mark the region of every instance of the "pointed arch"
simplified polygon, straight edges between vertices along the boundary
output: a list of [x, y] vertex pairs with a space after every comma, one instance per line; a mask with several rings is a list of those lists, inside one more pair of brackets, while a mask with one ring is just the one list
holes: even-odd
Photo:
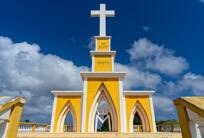
[[68, 101], [65, 105], [60, 114], [60, 115], [57, 125], [57, 132], [64, 132], [64, 127], [65, 119], [68, 113], [70, 112], [72, 116], [73, 120], [73, 132], [76, 132], [76, 123], [77, 125], [76, 115], [75, 111], [70, 101]]
[[130, 116], [130, 123], [129, 121], [130, 127], [130, 132], [133, 132], [133, 125], [134, 115], [137, 113], [139, 116], [141, 120], [142, 126], [144, 132], [150, 132], [150, 125], [147, 114], [146, 113], [143, 107], [139, 101], [137, 101], [132, 110]]
[[97, 108], [102, 97], [106, 101], [110, 108], [110, 112], [112, 124], [111, 129], [112, 131], [116, 132], [118, 131], [118, 127], [117, 114], [116, 109], [114, 105], [113, 101], [110, 95], [109, 94], [109, 93], [104, 84], [102, 83], [98, 90], [96, 95], [93, 101], [90, 111], [89, 117], [89, 121], [88, 132], [95, 132], [94, 127], [95, 116], [96, 114]]

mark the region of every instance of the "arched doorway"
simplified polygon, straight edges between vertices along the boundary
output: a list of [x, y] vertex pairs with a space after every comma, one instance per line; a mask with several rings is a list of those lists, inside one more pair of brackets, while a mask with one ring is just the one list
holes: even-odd
[[150, 132], [150, 127], [148, 118], [146, 113], [144, 109], [138, 100], [132, 110], [130, 117], [130, 132]]
[[75, 132], [76, 130], [76, 114], [72, 105], [69, 101], [68, 101], [66, 105], [64, 107], [60, 115], [58, 122], [57, 132]]
[[117, 132], [118, 130], [117, 119], [117, 115], [116, 110], [111, 97], [110, 96], [107, 90], [103, 84], [102, 84], [97, 93], [94, 100], [90, 111], [89, 120], [89, 129], [88, 127], [89, 132], [97, 132], [101, 131], [112, 132]]

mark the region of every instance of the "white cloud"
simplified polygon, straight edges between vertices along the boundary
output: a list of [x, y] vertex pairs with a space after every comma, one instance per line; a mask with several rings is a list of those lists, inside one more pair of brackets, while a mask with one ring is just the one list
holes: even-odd
[[183, 73], [187, 68], [188, 70], [188, 64], [184, 58], [175, 56], [173, 51], [157, 44], [155, 44], [145, 38], [143, 38], [136, 41], [134, 42], [132, 48], [127, 50], [130, 55], [131, 62], [133, 63], [140, 68], [159, 72], [170, 76], [174, 76]]
[[54, 55], [48, 54], [46, 55], [40, 52], [40, 47], [35, 44], [28, 44], [27, 42], [17, 43], [13, 43], [11, 39], [6, 37], [0, 37], [0, 62], [1, 66], [0, 71], [0, 95], [20, 96], [25, 96], [27, 100], [25, 107], [26, 112], [24, 113], [29, 115], [31, 114], [35, 115], [40, 114], [50, 114], [51, 110], [52, 101], [51, 92], [49, 92], [53, 89], [82, 89], [82, 81], [80, 77], [80, 71], [84, 70], [88, 70], [88, 68], [83, 66], [78, 67], [72, 62], [61, 58]]
[[173, 102], [170, 98], [162, 96], [155, 96], [153, 97], [154, 105], [156, 108], [154, 109], [158, 112], [164, 112], [169, 113], [173, 111], [174, 111], [175, 108], [174, 107]]
[[94, 50], [95, 48], [95, 38], [94, 37], [90, 37], [88, 41], [88, 47], [90, 50]]
[[175, 107], [173, 103], [173, 102], [174, 101], [169, 98], [164, 96], [153, 96], [154, 107], [155, 111], [155, 116], [157, 120], [175, 119], [175, 117], [177, 114], [176, 109], [175, 111]]
[[119, 63], [115, 63], [115, 70], [118, 71], [123, 71], [127, 72], [126, 76], [125, 77], [124, 84], [124, 88], [127, 89], [138, 88], [140, 87], [145, 88], [154, 89], [161, 83], [161, 79], [159, 75], [147, 72], [142, 71], [135, 67], [130, 65], [123, 65]]
[[204, 95], [204, 76], [195, 74], [189, 72], [189, 73], [184, 74], [182, 78], [173, 82], [172, 81], [166, 82], [164, 83], [163, 88], [164, 94], [169, 95], [187, 95], [188, 97], [189, 93], [191, 95]]

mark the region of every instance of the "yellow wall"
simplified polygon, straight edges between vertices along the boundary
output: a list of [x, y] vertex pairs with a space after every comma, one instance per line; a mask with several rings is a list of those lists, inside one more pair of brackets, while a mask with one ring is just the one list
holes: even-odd
[[76, 131], [79, 132], [80, 132], [80, 128], [81, 116], [81, 96], [59, 96], [57, 97], [56, 106], [56, 110], [54, 116], [55, 117], [54, 120], [54, 127], [53, 132], [56, 132], [57, 128], [57, 124], [61, 113], [64, 108], [64, 107], [68, 101], [72, 104], [73, 107], [76, 114]]
[[118, 127], [118, 132], [120, 132], [120, 118], [119, 101], [119, 84], [118, 79], [88, 79], [87, 88], [87, 97], [86, 114], [86, 132], [88, 132], [88, 129], [89, 115], [92, 104], [97, 92], [101, 85], [103, 83], [108, 91], [110, 96], [111, 97], [117, 113]]
[[96, 42], [97, 46], [96, 44], [97, 48], [97, 51], [109, 51], [110, 47], [109, 45], [110, 41], [110, 38], [96, 38]]
[[127, 125], [127, 132], [130, 132], [130, 116], [133, 109], [137, 101], [139, 101], [143, 107], [148, 117], [149, 122], [150, 126], [150, 129], [152, 133], [153, 131], [153, 125], [151, 111], [150, 99], [149, 96], [127, 96], [125, 97], [126, 101], [126, 109]]
[[112, 70], [112, 57], [109, 55], [96, 55], [98, 56], [94, 56], [94, 71], [97, 72], [111, 72]]

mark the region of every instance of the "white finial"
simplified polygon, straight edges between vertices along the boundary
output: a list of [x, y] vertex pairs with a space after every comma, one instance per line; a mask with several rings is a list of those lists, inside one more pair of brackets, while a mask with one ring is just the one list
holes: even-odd
[[104, 4], [100, 4], [100, 10], [91, 10], [91, 16], [94, 17], [100, 17], [100, 36], [106, 36], [106, 17], [114, 17], [115, 13], [115, 11], [113, 10], [106, 10], [106, 5]]

